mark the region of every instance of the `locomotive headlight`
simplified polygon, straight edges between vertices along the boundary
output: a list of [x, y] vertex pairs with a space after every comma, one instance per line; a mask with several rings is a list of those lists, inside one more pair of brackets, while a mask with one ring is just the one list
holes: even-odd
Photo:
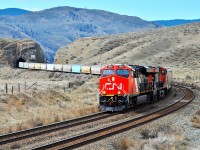
[[106, 94], [106, 92], [104, 91], [101, 93]]
[[119, 92], [118, 90], [118, 94], [121, 94], [120, 90]]
[[115, 77], [112, 77], [112, 81], [115, 81]]

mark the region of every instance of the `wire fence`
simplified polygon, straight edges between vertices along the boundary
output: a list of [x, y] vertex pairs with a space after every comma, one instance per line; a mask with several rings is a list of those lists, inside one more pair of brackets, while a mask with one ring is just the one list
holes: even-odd
[[71, 86], [70, 82], [66, 81], [55, 81], [57, 82], [45, 81], [39, 82], [35, 81], [35, 82], [24, 81], [22, 82], [0, 82], [0, 92], [3, 94], [8, 94], [25, 93], [29, 93], [36, 90], [44, 91], [49, 90], [54, 90], [58, 91], [63, 92], [65, 93], [67, 89], [71, 87]]

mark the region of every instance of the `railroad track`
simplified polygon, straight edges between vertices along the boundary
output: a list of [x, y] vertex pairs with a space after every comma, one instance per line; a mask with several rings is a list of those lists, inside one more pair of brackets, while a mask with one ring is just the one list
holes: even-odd
[[[81, 125], [87, 124], [88, 123], [97, 121], [102, 120], [106, 118], [112, 117], [118, 115], [120, 115], [120, 113], [109, 114], [107, 113], [97, 113], [91, 115], [85, 116], [71, 120], [66, 121], [52, 124], [50, 125], [40, 127], [22, 131], [17, 132], [0, 136], [0, 147], [9, 147], [16, 144], [23, 142], [27, 142], [29, 141], [31, 142], [33, 138], [39, 137], [43, 136], [44, 137], [50, 133], [56, 133], [57, 131], [61, 131], [70, 128], [75, 127]], [[133, 109], [136, 110], [147, 105], [148, 103], [144, 104], [135, 106]]]
[[[121, 113], [112, 113], [100, 112], [91, 115], [79, 117], [77, 118], [65, 121], [52, 124], [44, 126], [34, 128], [26, 130], [3, 135], [0, 136], [0, 146], [8, 147], [12, 146], [13, 143], [17, 144], [22, 141], [31, 141], [31, 138], [35, 138], [41, 136], [43, 136], [47, 134], [63, 130], [81, 125], [105, 119], [111, 117], [118, 116], [116, 115], [121, 115]], [[134, 107], [135, 108], [130, 109], [130, 111], [133, 109], [137, 109], [143, 107], [149, 103], [145, 103]], [[6, 145], [8, 146], [5, 146]]]
[[86, 133], [76, 136], [60, 141], [46, 145], [41, 146], [34, 149], [35, 150], [36, 150], [43, 149], [41, 150], [48, 149], [71, 149], [79, 147], [89, 143], [95, 142], [96, 141], [110, 136], [116, 134], [144, 124], [162, 117], [167, 115], [183, 107], [188, 104], [193, 100], [195, 96], [193, 92], [193, 91], [188, 88], [179, 86], [184, 93], [185, 93], [183, 97], [182, 98], [171, 105], [156, 111], [137, 118], [131, 119], [127, 121], [122, 122], [114, 125], [94, 131]]
[[[9, 147], [13, 145], [14, 144], [12, 143], [17, 144], [22, 141], [31, 141], [31, 138], [35, 138], [41, 136], [43, 136], [47, 134], [59, 131], [66, 129], [93, 122], [105, 119], [111, 117], [113, 117], [119, 115], [123, 115], [120, 113], [109, 113], [102, 112], [98, 113], [90, 115], [77, 118], [70, 120], [65, 121], [52, 124], [31, 129], [25, 130], [3, 135], [0, 136], [0, 146]], [[156, 102], [151, 102], [138, 105], [133, 108], [132, 108], [129, 110], [128, 111], [136, 110], [145, 106], [150, 105], [159, 101], [154, 101]]]
[[0, 146], [6, 144], [10, 143], [15, 142], [29, 138], [35, 137], [48, 133], [64, 129], [80, 125], [106, 118], [117, 114], [110, 114], [102, 112], [98, 113], [97, 113], [90, 115], [86, 116], [77, 118], [75, 119], [65, 121], [52, 124], [45, 126], [43, 126], [27, 130], [17, 132], [13, 133], [7, 134], [0, 136]]

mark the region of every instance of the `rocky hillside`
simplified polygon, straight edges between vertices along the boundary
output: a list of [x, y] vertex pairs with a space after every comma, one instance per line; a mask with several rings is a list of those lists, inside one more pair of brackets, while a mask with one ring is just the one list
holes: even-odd
[[[124, 63], [129, 64], [150, 65], [154, 65], [169, 66], [173, 68], [177, 68], [176, 71], [182, 68], [182, 72], [186, 72], [189, 74], [195, 74], [187, 70], [188, 67], [191, 70], [198, 70], [200, 63], [200, 23], [191, 24], [174, 27], [166, 28], [155, 29], [153, 30], [134, 33], [122, 34], [112, 36], [108, 36], [88, 38], [81, 38], [77, 40], [69, 45], [62, 48], [57, 52], [55, 59], [55, 63], [66, 63], [66, 59], [70, 63], [87, 64], [91, 65], [96, 64]], [[180, 77], [183, 75], [179, 72]]]
[[100, 10], [95, 10], [83, 9], [68, 7], [58, 7], [37, 12], [33, 12], [25, 15], [15, 16], [0, 16], [0, 37], [13, 38], [27, 38], [32, 39], [41, 45], [44, 50], [46, 56], [52, 63], [54, 56], [55, 52], [61, 47], [73, 41], [78, 38], [83, 37], [88, 37], [104, 35], [116, 34], [130, 32], [155, 28], [160, 27], [154, 23], [143, 20], [137, 17], [126, 16]]
[[31, 55], [35, 55], [36, 62], [45, 62], [44, 58], [44, 54], [42, 50], [38, 44], [33, 41], [29, 40], [19, 40], [5, 39], [1, 39], [0, 37], [0, 65], [8, 65], [13, 67], [17, 67], [19, 61], [30, 61], [31, 57]]

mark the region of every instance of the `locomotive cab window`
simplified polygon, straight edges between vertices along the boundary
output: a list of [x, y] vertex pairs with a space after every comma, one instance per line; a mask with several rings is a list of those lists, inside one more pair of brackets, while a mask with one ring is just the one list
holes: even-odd
[[129, 71], [124, 69], [122, 70], [121, 68], [120, 70], [116, 70], [116, 75], [117, 75], [128, 78], [130, 73], [129, 72]]
[[102, 76], [106, 76], [114, 74], [114, 70], [103, 70], [102, 75]]

